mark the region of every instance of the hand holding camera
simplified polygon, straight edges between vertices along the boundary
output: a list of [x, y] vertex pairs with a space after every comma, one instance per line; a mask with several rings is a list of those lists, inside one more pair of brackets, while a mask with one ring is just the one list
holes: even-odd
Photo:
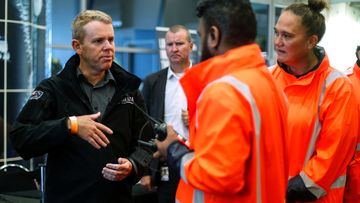
[[167, 149], [169, 145], [173, 142], [178, 140], [178, 135], [175, 131], [171, 125], [167, 125], [167, 127], [165, 128], [167, 132], [167, 136], [162, 140], [157, 138], [155, 141], [156, 147], [157, 145], [157, 150], [153, 155], [154, 158], [159, 158], [162, 160], [166, 160], [167, 156]]
[[148, 141], [138, 140], [139, 146], [136, 150], [131, 157], [133, 159], [137, 162], [146, 167], [150, 162], [152, 157], [159, 157], [162, 159], [166, 159], [167, 155], [167, 149], [170, 144], [176, 140], [180, 141], [182, 143], [187, 146], [189, 146], [188, 141], [176, 132], [171, 125], [167, 125], [166, 123], [162, 123], [158, 121], [149, 115], [138, 106], [134, 103], [132, 103], [148, 120], [154, 123], [155, 139]]

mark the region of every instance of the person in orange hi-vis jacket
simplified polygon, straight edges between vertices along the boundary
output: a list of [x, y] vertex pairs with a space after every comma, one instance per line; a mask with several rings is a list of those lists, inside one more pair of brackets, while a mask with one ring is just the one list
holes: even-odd
[[288, 202], [307, 202], [342, 203], [346, 177], [346, 170], [354, 152], [358, 130], [358, 114], [356, 101], [351, 83], [345, 75], [331, 67], [324, 49], [316, 45], [321, 39], [325, 31], [325, 20], [320, 11], [327, 7], [327, 3], [323, 0], [309, 0], [308, 4], [300, 3], [294, 3], [283, 10], [275, 26], [275, 36], [274, 43], [277, 56], [277, 63], [271, 71], [275, 79], [287, 96], [289, 106], [288, 117], [289, 152], [289, 179], [286, 197]]
[[256, 20], [249, 1], [243, 0], [204, 0], [197, 5], [197, 14], [200, 19], [198, 31], [201, 38], [202, 54], [201, 58], [202, 62], [194, 66], [186, 72], [181, 81], [183, 88], [188, 100], [190, 131], [189, 141], [178, 139], [171, 126], [167, 127], [168, 133], [164, 142], [156, 141], [158, 149], [154, 156], [167, 157], [168, 164], [180, 174], [181, 179], [177, 190], [176, 199], [178, 203], [186, 203], [190, 202], [199, 203], [234, 203], [245, 202], [284, 203], [287, 184], [288, 170], [286, 131], [287, 106], [285, 96], [275, 82], [267, 68], [259, 46], [254, 43], [256, 35]]
[[[360, 134], [359, 132], [357, 139], [357, 143], [354, 156], [348, 167], [347, 177], [345, 189], [344, 199], [344, 203], [360, 203]], [[352, 83], [355, 90], [358, 90], [360, 87], [360, 46], [357, 46], [356, 54], [357, 60], [354, 66], [351, 67], [347, 70], [345, 72], [348, 76]], [[360, 107], [360, 93], [359, 91], [355, 91], [356, 97], [358, 103], [358, 107]]]

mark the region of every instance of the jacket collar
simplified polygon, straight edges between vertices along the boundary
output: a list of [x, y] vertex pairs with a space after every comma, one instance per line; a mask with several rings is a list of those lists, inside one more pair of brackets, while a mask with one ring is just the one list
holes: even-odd
[[[314, 52], [318, 60], [318, 63], [312, 68], [307, 72], [301, 75], [300, 75], [294, 76], [298, 78], [299, 78], [306, 75], [310, 72], [314, 71], [318, 69], [325, 56], [325, 51], [323, 47], [317, 46], [314, 48]], [[283, 63], [278, 62], [279, 66], [286, 72], [290, 74], [288, 70], [289, 70], [289, 66]]]
[[[125, 92], [132, 91], [138, 89], [141, 82], [141, 79], [125, 70], [119, 65], [117, 63], [113, 62], [111, 68], [109, 69], [114, 77], [116, 81], [116, 85]], [[80, 59], [78, 55], [76, 54], [69, 59], [65, 65], [64, 69], [58, 74], [59, 77], [72, 82], [77, 81], [77, 77], [76, 70], [80, 63]]]
[[228, 74], [231, 74], [242, 69], [266, 67], [264, 58], [262, 57], [260, 47], [255, 44], [251, 44], [232, 49], [221, 55], [215, 56], [194, 66], [186, 72], [186, 73], [180, 80], [182, 86], [186, 95], [188, 101], [189, 115], [190, 119], [194, 115], [195, 111], [196, 102], [198, 97], [207, 84]]
[[285, 68], [278, 63], [278, 66], [280, 66], [280, 71], [284, 73], [284, 78], [293, 85], [305, 86], [310, 85], [315, 78], [319, 75], [320, 75], [330, 67], [330, 64], [329, 59], [324, 49], [320, 47], [317, 48], [319, 48], [317, 54], [319, 61], [317, 65], [315, 65], [313, 69], [304, 75], [302, 76], [297, 77], [287, 72]]

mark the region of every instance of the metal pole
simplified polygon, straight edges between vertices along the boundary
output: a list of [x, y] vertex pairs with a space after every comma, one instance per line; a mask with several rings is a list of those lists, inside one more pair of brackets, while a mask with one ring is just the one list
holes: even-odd
[[45, 173], [46, 165], [44, 164], [40, 164], [40, 176], [41, 180], [39, 181], [41, 181], [40, 186], [40, 203], [45, 203], [45, 191], [46, 175], [46, 171]]
[[81, 0], [80, 3], [80, 11], [83, 11], [87, 9], [87, 0]]
[[274, 34], [275, 18], [275, 9], [274, 0], [270, 0], [269, 3], [269, 19], [268, 34], [269, 32], [268, 41], [268, 50], [267, 58], [270, 66], [274, 64], [275, 63], [274, 52], [274, 41], [273, 43], [274, 38]]

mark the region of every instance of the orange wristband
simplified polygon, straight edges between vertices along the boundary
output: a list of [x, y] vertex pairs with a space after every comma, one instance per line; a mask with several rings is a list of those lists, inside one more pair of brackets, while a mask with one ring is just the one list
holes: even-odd
[[69, 116], [71, 127], [71, 133], [73, 134], [77, 134], [78, 132], [78, 126], [77, 117], [75, 116], [71, 116], [70, 118]]

